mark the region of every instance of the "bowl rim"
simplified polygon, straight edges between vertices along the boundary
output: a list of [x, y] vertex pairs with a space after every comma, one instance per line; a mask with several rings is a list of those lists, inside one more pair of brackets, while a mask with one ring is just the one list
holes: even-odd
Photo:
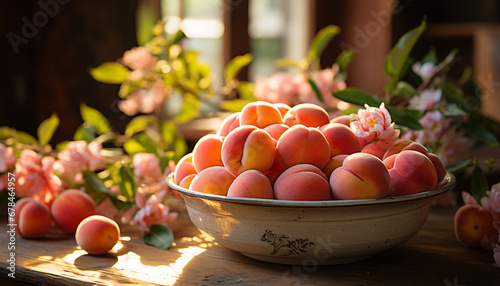
[[329, 207], [354, 206], [379, 205], [394, 203], [399, 202], [413, 201], [421, 199], [434, 197], [447, 191], [453, 188], [456, 183], [456, 179], [454, 175], [448, 172], [443, 180], [444, 184], [438, 188], [428, 191], [407, 195], [391, 197], [389, 196], [383, 198], [373, 199], [343, 200], [315, 201], [294, 201], [271, 199], [245, 198], [233, 197], [229, 197], [218, 195], [202, 193], [181, 187], [175, 184], [173, 180], [173, 172], [166, 179], [167, 185], [171, 188], [183, 195], [212, 201], [248, 205], [276, 207], [302, 207], [306, 208]]

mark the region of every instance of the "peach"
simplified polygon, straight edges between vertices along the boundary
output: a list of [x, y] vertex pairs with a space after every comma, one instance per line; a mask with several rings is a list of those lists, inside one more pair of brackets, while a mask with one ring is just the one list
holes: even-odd
[[337, 155], [344, 154], [352, 154], [361, 151], [361, 144], [358, 138], [354, 132], [348, 127], [340, 123], [331, 123], [321, 126], [320, 130], [324, 135], [328, 142], [330, 146], [330, 152], [332, 157]]
[[233, 182], [229, 188], [227, 195], [229, 197], [261, 198], [264, 199], [274, 199], [274, 194], [273, 189], [269, 180], [262, 172], [255, 170], [247, 170], [239, 175]]
[[275, 169], [270, 171], [264, 174], [266, 175], [266, 176], [270, 182], [273, 187], [275, 183], [278, 178], [285, 170], [281, 168], [282, 169]]
[[328, 178], [330, 177], [333, 171], [337, 168], [342, 166], [343, 165], [343, 161], [349, 156], [346, 154], [340, 154], [342, 155], [337, 155], [333, 157], [330, 158], [326, 165], [322, 170]]
[[219, 195], [226, 196], [229, 188], [235, 178], [232, 174], [227, 171], [226, 168], [219, 166], [215, 166], [204, 169], [193, 178], [190, 185], [190, 189], [196, 191], [209, 194]]
[[273, 103], [274, 106], [277, 107], [280, 112], [282, 117], [286, 116], [285, 115], [291, 108], [290, 106], [284, 103]]
[[[399, 139], [392, 145], [387, 149], [382, 159], [384, 160], [388, 157], [392, 155], [396, 154], [400, 152], [406, 147], [412, 143], [415, 142], [409, 139]], [[427, 149], [425, 149], [425, 152], [427, 152]]]
[[309, 103], [303, 103], [294, 106], [287, 112], [283, 118], [284, 123], [290, 127], [299, 124], [305, 125], [307, 127], [319, 127], [329, 123], [330, 121], [328, 113], [321, 107], [317, 105]]
[[235, 128], [240, 126], [239, 119], [240, 121], [240, 112], [236, 112], [231, 114], [224, 119], [218, 129], [216, 135], [223, 136], [223, 137], [230, 133]]
[[246, 104], [242, 109], [239, 121], [240, 125], [252, 125], [261, 128], [274, 124], [279, 124], [283, 123], [282, 117], [279, 109], [271, 103], [263, 101], [258, 101]]
[[289, 129], [289, 126], [284, 124], [272, 124], [274, 125], [270, 125], [264, 128], [264, 130], [270, 134], [273, 139], [279, 140], [279, 139], [284, 132]]
[[330, 120], [330, 123], [339, 123], [344, 125], [348, 127], [350, 127], [350, 116], [348, 115], [342, 115], [335, 117]]
[[391, 184], [389, 172], [382, 161], [378, 158], [370, 154], [364, 153], [354, 153], [345, 158], [341, 167], [335, 169], [330, 176], [330, 183], [332, 194], [334, 199], [348, 200], [361, 199], [373, 199], [386, 197], [389, 193], [391, 189]]
[[386, 158], [387, 162], [386, 167], [388, 168], [391, 180], [391, 189], [390, 196], [398, 196], [412, 194], [432, 190], [435, 186], [437, 182], [437, 174], [433, 164], [429, 158], [423, 154], [419, 152], [411, 150], [404, 150], [404, 151]]
[[14, 218], [16, 226], [16, 231], [22, 236], [28, 238], [38, 238], [42, 237], [47, 233], [51, 226], [52, 221], [50, 211], [46, 205], [30, 197], [26, 197], [17, 201], [14, 210], [15, 214]]
[[109, 218], [99, 215], [92, 215], [81, 221], [76, 230], [75, 238], [78, 245], [89, 254], [94, 255], [100, 255], [108, 253], [116, 244], [118, 242], [120, 235], [120, 229], [117, 223]]
[[298, 164], [311, 164], [321, 169], [324, 167], [330, 158], [330, 146], [326, 138], [317, 128], [307, 127], [300, 125], [295, 125], [285, 131], [278, 141], [276, 148], [276, 154], [279, 164], [285, 169]]
[[331, 198], [330, 187], [326, 176], [318, 167], [308, 164], [299, 164], [287, 169], [279, 176], [274, 185], [275, 198], [282, 200], [305, 201], [313, 201], [330, 200]]
[[254, 169], [264, 173], [270, 170], [275, 159], [276, 148], [272, 137], [264, 130], [251, 125], [244, 125], [235, 129], [230, 133], [226, 137], [222, 145], [221, 156], [223, 164], [230, 173], [235, 177], [247, 170]]
[[192, 181], [196, 175], [197, 174], [191, 174], [186, 176], [185, 176], [178, 185], [181, 187], [188, 189], [189, 189]]
[[221, 151], [223, 142], [223, 137], [218, 135], [208, 134], [199, 139], [195, 145], [192, 154], [192, 161], [195, 169], [197, 173], [209, 167], [216, 166], [223, 166], [221, 155]]
[[361, 152], [366, 153], [373, 155], [382, 160], [383, 160], [385, 152], [391, 147], [391, 145], [384, 141], [380, 140], [376, 142], [372, 142], [367, 144], [362, 147]]
[[195, 168], [193, 164], [193, 153], [188, 153], [181, 158], [177, 164], [175, 168], [173, 177], [175, 184], [179, 185], [180, 183], [186, 176], [197, 173]]
[[53, 202], [51, 208], [51, 213], [56, 225], [68, 234], [74, 234], [80, 222], [87, 217], [96, 213], [96, 207], [92, 198], [86, 193], [77, 189], [68, 189], [60, 194]]
[[455, 215], [454, 222], [455, 230], [455, 234], [458, 240], [464, 245], [470, 247], [491, 247], [490, 242], [493, 236], [498, 235], [498, 231], [493, 227], [494, 220], [490, 212], [484, 207], [477, 205], [472, 205], [465, 205], [459, 208]]

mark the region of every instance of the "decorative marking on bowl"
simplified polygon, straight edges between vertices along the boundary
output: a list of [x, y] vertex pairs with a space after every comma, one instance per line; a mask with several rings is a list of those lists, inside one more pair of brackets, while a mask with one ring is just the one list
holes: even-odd
[[275, 249], [269, 254], [273, 255], [277, 255], [279, 251], [281, 256], [298, 255], [308, 252], [308, 248], [315, 246], [315, 243], [306, 239], [290, 239], [287, 236], [273, 233], [273, 231], [266, 229], [265, 233], [261, 236], [261, 241], [269, 243]]

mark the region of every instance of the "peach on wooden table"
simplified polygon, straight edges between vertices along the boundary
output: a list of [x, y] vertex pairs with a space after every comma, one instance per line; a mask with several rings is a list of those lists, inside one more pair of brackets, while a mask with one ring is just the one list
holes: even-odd
[[93, 215], [83, 219], [78, 226], [75, 234], [75, 238], [78, 245], [89, 254], [94, 255], [100, 255], [108, 253], [116, 244], [120, 237], [120, 229], [117, 223], [111, 219], [100, 215]]
[[28, 238], [39, 238], [44, 236], [48, 231], [50, 229], [52, 220], [50, 211], [46, 205], [30, 197], [24, 197], [17, 201], [14, 210], [15, 215], [14, 219], [16, 226], [16, 231], [22, 236]]
[[491, 248], [491, 243], [493, 237], [499, 233], [494, 226], [494, 220], [490, 212], [485, 208], [481, 206], [473, 204], [468, 204], [459, 208], [455, 215], [454, 221], [455, 233], [456, 237], [463, 245], [474, 248]]
[[92, 198], [86, 192], [76, 189], [68, 189], [60, 194], [53, 202], [51, 208], [51, 213], [56, 225], [68, 234], [74, 234], [79, 223], [88, 216], [96, 214], [96, 207]]

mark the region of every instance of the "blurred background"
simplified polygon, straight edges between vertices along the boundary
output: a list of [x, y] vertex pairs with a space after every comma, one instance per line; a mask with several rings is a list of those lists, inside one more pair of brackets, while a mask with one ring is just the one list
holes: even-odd
[[88, 71], [104, 62], [118, 60], [125, 51], [137, 45], [137, 15], [145, 5], [159, 18], [169, 18], [166, 30], [181, 27], [189, 37], [185, 43], [187, 48], [201, 51], [200, 60], [209, 64], [221, 82], [223, 67], [233, 57], [251, 52], [255, 58], [239, 77], [252, 81], [256, 75], [268, 76], [276, 71], [275, 60], [284, 57], [299, 59], [305, 56], [310, 41], [317, 31], [330, 24], [338, 25], [342, 30], [326, 49], [321, 59], [322, 67], [330, 66], [342, 50], [352, 49], [356, 54], [349, 68], [347, 82], [349, 86], [361, 88], [371, 93], [383, 95], [384, 74], [382, 69], [385, 56], [398, 38], [407, 31], [418, 26], [425, 17], [428, 25], [426, 32], [413, 51], [416, 57], [428, 52], [430, 46], [435, 46], [438, 55], [442, 58], [454, 48], [459, 48], [460, 65], [472, 67], [473, 74], [483, 91], [482, 109], [488, 115], [500, 120], [500, 17], [500, 1], [492, 0], [414, 1], [406, 0], [152, 0], [104, 1], [39, 0], [35, 1], [2, 1], [0, 9], [0, 27], [2, 36], [0, 82], [2, 86], [0, 108], [0, 126], [7, 125], [34, 135], [40, 122], [56, 112], [62, 122], [54, 135], [53, 142], [70, 139], [81, 122], [79, 106], [82, 102], [101, 111], [116, 129], [122, 131], [129, 119], [117, 107], [119, 86], [96, 82]]

